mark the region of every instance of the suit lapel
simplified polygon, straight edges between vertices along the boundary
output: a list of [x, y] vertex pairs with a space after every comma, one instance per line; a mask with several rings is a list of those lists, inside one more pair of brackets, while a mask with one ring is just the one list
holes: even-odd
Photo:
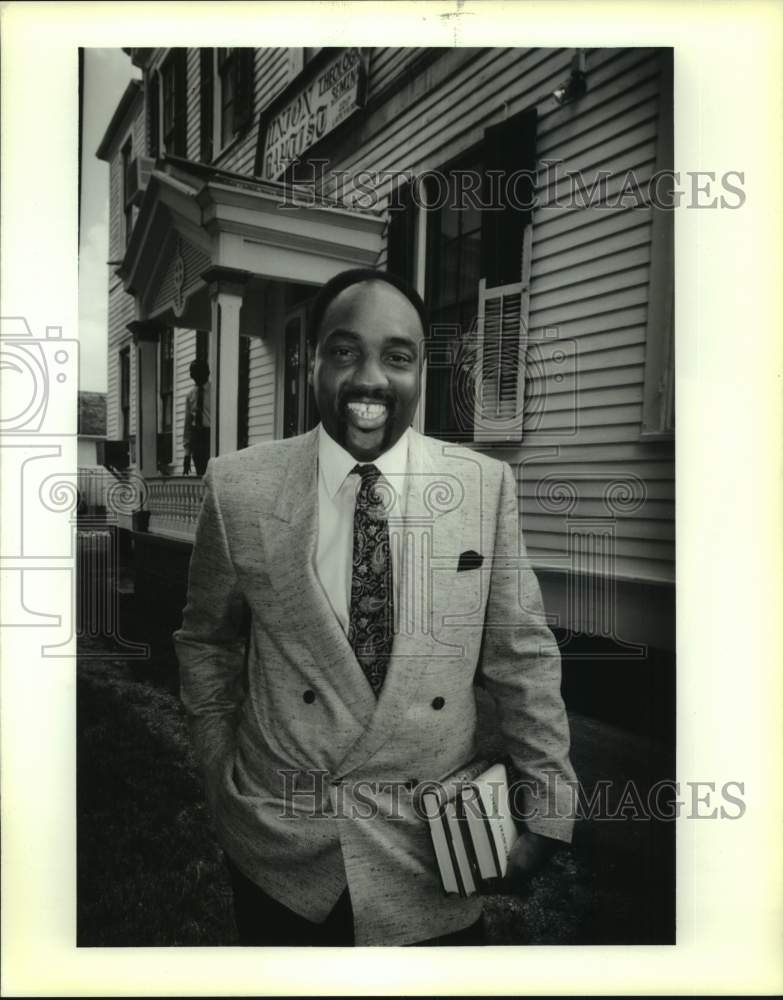
[[[409, 454], [405, 521], [402, 536], [399, 595], [399, 621], [386, 678], [369, 725], [339, 765], [339, 774], [345, 774], [359, 766], [376, 752], [393, 734], [415, 696], [430, 657], [439, 653], [432, 631], [433, 609], [447, 608], [449, 593], [454, 579], [461, 542], [464, 513], [460, 484], [456, 477], [445, 471], [449, 462], [439, 462], [437, 453], [422, 436], [411, 431]], [[449, 655], [445, 646], [440, 655]]]
[[285, 480], [276, 505], [273, 524], [265, 514], [260, 519], [264, 547], [274, 587], [289, 621], [301, 624], [301, 634], [328, 680], [360, 724], [365, 726], [376, 709], [376, 699], [364, 676], [345, 635], [331, 607], [315, 572], [314, 559], [318, 526], [317, 429], [298, 439], [288, 465]]
[[359, 737], [338, 766], [336, 774], [345, 775], [366, 761], [393, 735], [414, 697], [430, 657], [455, 655], [433, 637], [432, 618], [447, 609], [461, 546], [464, 515], [460, 483], [437, 447], [421, 436], [411, 431], [406, 494], [406, 510], [399, 564], [399, 621], [385, 682], [377, 701], [327, 598], [313, 568], [318, 527], [317, 430], [296, 440], [271, 522], [267, 513], [260, 517], [261, 535], [275, 591], [289, 621], [301, 624], [301, 634], [329, 681], [363, 729]]

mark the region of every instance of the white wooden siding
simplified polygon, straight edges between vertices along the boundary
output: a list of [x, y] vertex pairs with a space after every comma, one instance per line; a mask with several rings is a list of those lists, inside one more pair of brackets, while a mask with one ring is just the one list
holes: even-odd
[[393, 83], [408, 66], [426, 50], [415, 47], [400, 47], [388, 48], [374, 48], [371, 52], [367, 99], [372, 102], [386, 87]]
[[200, 50], [196, 48], [189, 48], [187, 52], [186, 69], [187, 114], [186, 133], [186, 142], [187, 158], [196, 161], [200, 160]]
[[114, 280], [109, 298], [108, 321], [107, 381], [107, 437], [111, 440], [119, 439], [121, 432], [120, 409], [120, 384], [119, 380], [120, 352], [126, 347], [130, 347], [131, 371], [131, 434], [135, 434], [136, 415], [135, 406], [136, 352], [127, 324], [135, 318], [135, 308], [133, 298], [125, 293], [121, 282]]
[[275, 415], [275, 395], [276, 379], [275, 352], [269, 340], [252, 337], [250, 341], [250, 365], [248, 415], [248, 445], [274, 439]]

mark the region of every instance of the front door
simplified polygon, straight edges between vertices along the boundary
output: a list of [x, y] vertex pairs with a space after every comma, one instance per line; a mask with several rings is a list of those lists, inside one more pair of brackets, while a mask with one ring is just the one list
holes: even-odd
[[309, 357], [306, 336], [307, 306], [303, 304], [287, 314], [284, 329], [284, 376], [283, 399], [283, 436], [287, 438], [304, 432], [315, 426], [319, 420], [312, 390], [307, 379]]

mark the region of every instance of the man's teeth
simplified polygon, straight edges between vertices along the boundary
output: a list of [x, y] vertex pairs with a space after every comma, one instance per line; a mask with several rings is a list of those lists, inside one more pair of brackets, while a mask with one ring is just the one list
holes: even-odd
[[348, 404], [348, 409], [357, 416], [366, 419], [375, 419], [380, 417], [386, 413], [386, 407], [384, 404], [372, 403], [364, 403], [352, 402]]

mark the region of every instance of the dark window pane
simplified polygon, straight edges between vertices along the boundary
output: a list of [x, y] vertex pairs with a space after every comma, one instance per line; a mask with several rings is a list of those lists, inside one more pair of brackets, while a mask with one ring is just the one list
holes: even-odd
[[202, 161], [208, 163], [212, 161], [213, 153], [214, 110], [213, 97], [214, 62], [214, 49], [204, 48], [200, 50], [200, 82], [201, 86], [200, 99], [200, 152]]
[[481, 246], [480, 233], [461, 240], [461, 251], [459, 277], [459, 299], [470, 301], [475, 299], [480, 278], [481, 254]]
[[198, 330], [196, 334], [196, 359], [201, 360], [208, 361], [208, 341], [209, 335], [208, 331], [202, 330]]
[[[456, 201], [456, 190], [455, 181], [453, 176], [449, 176], [448, 181], [448, 198], [446, 204], [438, 210], [442, 235], [448, 238], [453, 238], [459, 236], [460, 226], [460, 212], [455, 209]], [[443, 197], [441, 190], [442, 182], [437, 189], [438, 204], [442, 203]]]
[[240, 336], [238, 400], [237, 401], [238, 409], [238, 448], [246, 448], [249, 442], [249, 400], [250, 378], [250, 339], [247, 335]]
[[438, 292], [436, 304], [438, 306], [452, 303], [457, 300], [459, 287], [459, 254], [460, 248], [458, 240], [444, 240], [441, 244], [440, 265], [438, 279]]
[[221, 106], [221, 145], [226, 145], [233, 137], [235, 131], [234, 116], [235, 86], [236, 81], [235, 66], [235, 49], [220, 49]]

